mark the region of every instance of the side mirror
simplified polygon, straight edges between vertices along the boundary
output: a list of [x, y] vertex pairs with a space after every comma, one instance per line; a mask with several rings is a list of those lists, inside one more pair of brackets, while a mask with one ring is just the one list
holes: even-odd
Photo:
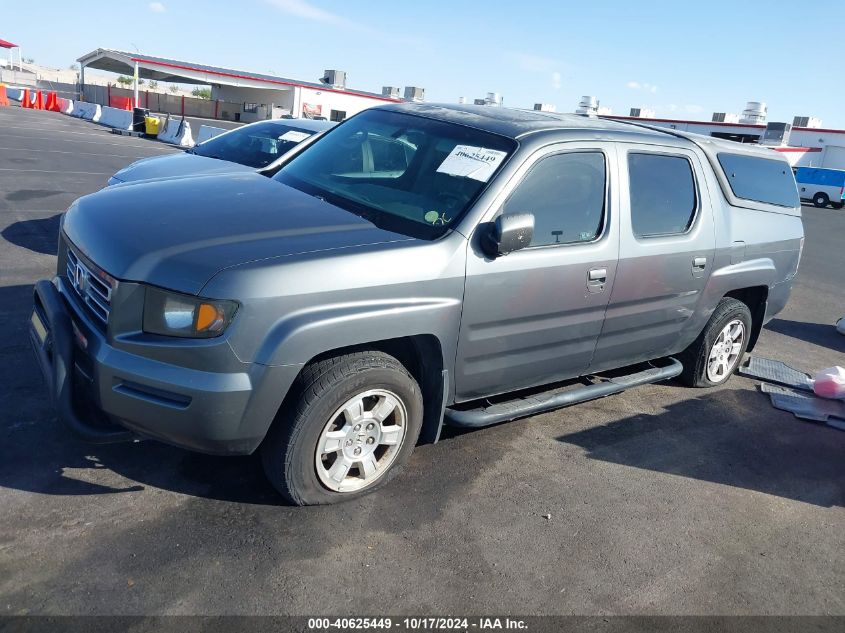
[[533, 214], [526, 213], [522, 214], [505, 214], [498, 216], [484, 235], [482, 239], [482, 247], [485, 253], [492, 258], [499, 257], [526, 247], [531, 243], [533, 237], [535, 220]]

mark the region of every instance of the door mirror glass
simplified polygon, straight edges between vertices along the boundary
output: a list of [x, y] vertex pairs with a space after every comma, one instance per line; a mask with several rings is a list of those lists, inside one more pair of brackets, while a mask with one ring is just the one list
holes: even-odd
[[503, 214], [497, 217], [486, 234], [483, 243], [485, 253], [492, 258], [505, 255], [526, 247], [531, 243], [533, 237], [535, 220], [533, 214], [526, 213], [518, 214]]

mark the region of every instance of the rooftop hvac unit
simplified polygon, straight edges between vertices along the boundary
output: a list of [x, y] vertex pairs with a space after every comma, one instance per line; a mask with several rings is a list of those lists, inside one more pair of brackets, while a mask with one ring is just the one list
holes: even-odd
[[462, 105], [467, 103], [467, 98], [463, 96], [462, 96], [458, 98], [458, 104], [460, 104]]
[[589, 116], [594, 116], [598, 113], [599, 102], [597, 98], [593, 96], [582, 96], [575, 114], [579, 114]]
[[788, 145], [792, 126], [790, 124], [782, 122], [772, 122], [767, 125], [763, 135], [759, 142], [761, 145], [772, 146], [783, 146]]
[[535, 111], [550, 112], [556, 112], [556, 108], [553, 104], [540, 103], [535, 103], [533, 108]]
[[384, 86], [382, 89], [382, 95], [389, 98], [394, 99], [400, 99], [400, 88], [396, 87], [388, 86]]
[[631, 108], [629, 117], [642, 118], [655, 118], [655, 113], [653, 110], [646, 108]]
[[424, 101], [425, 92], [424, 88], [416, 87], [405, 87], [404, 92], [404, 98], [408, 100], [419, 102]]
[[766, 123], [767, 113], [767, 107], [765, 102], [753, 102], [748, 102], [739, 122], [747, 124], [754, 124], [761, 125]]
[[711, 120], [712, 122], [731, 123], [739, 123], [739, 116], [735, 114], [730, 113], [718, 112], [714, 112]]
[[793, 120], [793, 127], [814, 128], [820, 128], [822, 124], [821, 120], [815, 117], [800, 116], [796, 116]]
[[488, 105], [498, 106], [502, 104], [502, 98], [500, 94], [495, 92], [488, 92], [485, 100], [485, 104]]
[[339, 70], [325, 70], [323, 75], [320, 79], [320, 82], [335, 88], [344, 88], [346, 84], [346, 75], [345, 71]]
[[484, 99], [474, 99], [474, 105], [486, 105], [486, 100]]

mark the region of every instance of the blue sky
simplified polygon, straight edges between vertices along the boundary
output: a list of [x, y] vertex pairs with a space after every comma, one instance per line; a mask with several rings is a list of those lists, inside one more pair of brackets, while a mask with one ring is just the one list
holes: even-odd
[[98, 47], [115, 48], [314, 81], [326, 67], [347, 70], [349, 87], [379, 92], [382, 85], [424, 86], [427, 100], [455, 102], [461, 95], [473, 99], [493, 91], [503, 94], [505, 106], [529, 107], [536, 102], [554, 103], [560, 111], [573, 111], [581, 95], [595, 95], [616, 114], [627, 114], [630, 107], [651, 107], [659, 116], [709, 120], [712, 111], [740, 112], [749, 99], [769, 104], [769, 120], [791, 121], [793, 114], [822, 117], [825, 126], [845, 128], [844, 1], [715, 0], [696, 2], [654, 0], [518, 1], [427, 1], [249, 0], [78, 2], [40, 0], [34, 4], [3, 0], [0, 37], [23, 45], [24, 55], [48, 66], [67, 67], [79, 56]]

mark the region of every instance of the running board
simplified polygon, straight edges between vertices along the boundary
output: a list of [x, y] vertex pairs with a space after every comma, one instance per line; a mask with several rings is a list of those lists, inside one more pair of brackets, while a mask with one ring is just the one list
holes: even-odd
[[465, 410], [446, 409], [445, 417], [449, 425], [462, 428], [478, 428], [512, 420], [623, 392], [629, 388], [670, 379], [679, 375], [683, 369], [682, 363], [673, 358], [667, 358], [668, 365], [659, 367], [653, 366], [641, 371], [608, 379], [598, 383], [587, 385], [567, 391], [550, 395], [541, 393], [522, 399], [517, 399], [480, 408]]

